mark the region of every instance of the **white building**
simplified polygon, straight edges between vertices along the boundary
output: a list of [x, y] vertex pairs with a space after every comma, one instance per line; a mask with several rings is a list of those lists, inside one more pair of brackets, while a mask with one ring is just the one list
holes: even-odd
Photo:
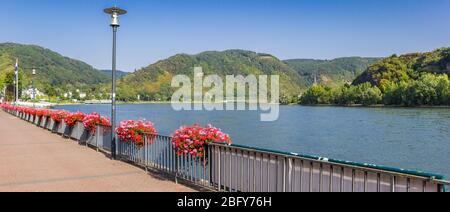
[[63, 96], [65, 98], [71, 98], [73, 94], [71, 93], [73, 92], [66, 92], [68, 93], [64, 93]]
[[85, 99], [87, 96], [87, 94], [85, 93], [79, 93], [79, 97], [82, 99]]
[[26, 90], [23, 90], [22, 92], [22, 96], [32, 99], [33, 97], [33, 92], [36, 92], [36, 98], [40, 96], [45, 96], [45, 94], [37, 89], [37, 87], [35, 90], [31, 88], [30, 88]]

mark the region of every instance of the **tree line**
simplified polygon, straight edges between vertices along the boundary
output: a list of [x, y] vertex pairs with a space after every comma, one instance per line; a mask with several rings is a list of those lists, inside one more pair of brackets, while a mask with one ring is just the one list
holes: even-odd
[[397, 82], [386, 80], [382, 80], [379, 86], [375, 86], [368, 82], [357, 85], [347, 85], [335, 88], [326, 87], [321, 85], [315, 85], [308, 89], [300, 98], [300, 104], [307, 105], [362, 105], [367, 106], [379, 104], [401, 106], [450, 106], [450, 81], [447, 74], [432, 74], [428, 73], [422, 75], [416, 80], [409, 80]]

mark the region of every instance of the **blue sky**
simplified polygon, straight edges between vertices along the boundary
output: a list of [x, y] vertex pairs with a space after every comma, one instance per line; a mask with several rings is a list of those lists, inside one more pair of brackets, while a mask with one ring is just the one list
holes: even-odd
[[129, 72], [178, 53], [186, 53], [193, 54], [208, 50], [244, 49], [260, 52], [270, 53], [282, 59], [301, 58], [329, 59], [347, 56], [385, 56], [410, 52], [427, 51], [450, 45], [450, 0], [114, 0], [1, 0], [0, 25], [2, 29], [0, 35], [0, 42], [12, 42], [41, 45], [67, 56], [85, 61], [97, 68], [106, 69], [110, 68], [111, 36], [108, 16], [102, 12], [104, 8], [115, 4], [128, 10], [129, 14], [121, 18], [119, 41], [118, 68]]

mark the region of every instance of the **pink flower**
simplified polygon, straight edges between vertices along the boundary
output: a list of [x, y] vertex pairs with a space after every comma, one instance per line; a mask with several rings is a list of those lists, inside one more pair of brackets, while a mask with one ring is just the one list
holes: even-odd
[[129, 120], [125, 120], [120, 123], [118, 128], [116, 129], [117, 135], [118, 133], [119, 138], [126, 142], [129, 142], [134, 143], [138, 146], [141, 147], [144, 145], [144, 141], [143, 136], [146, 135], [149, 140], [150, 143], [153, 143], [154, 137], [155, 136], [157, 132], [152, 122], [141, 120], [137, 121]]
[[185, 126], [181, 127], [173, 133], [173, 141], [172, 141], [178, 155], [190, 155], [197, 158], [201, 158], [205, 156], [205, 146], [210, 143], [214, 142], [231, 144], [231, 140], [229, 136], [221, 131], [220, 129], [216, 128], [211, 125], [208, 125], [204, 128], [196, 124], [192, 126]]

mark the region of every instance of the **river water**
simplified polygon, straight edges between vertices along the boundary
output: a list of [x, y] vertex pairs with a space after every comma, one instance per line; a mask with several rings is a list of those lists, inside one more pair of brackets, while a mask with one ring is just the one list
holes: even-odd
[[[312, 155], [343, 160], [347, 160], [429, 172], [440, 174], [450, 177], [450, 109], [426, 109], [388, 108], [361, 108], [325, 107], [281, 106], [279, 120], [275, 122], [260, 122], [260, 113], [256, 111], [191, 111], [175, 112], [169, 104], [145, 104], [141, 105], [118, 105], [118, 120], [133, 119], [145, 119], [153, 122], [161, 135], [171, 135], [173, 131], [181, 126], [197, 123], [202, 125], [211, 124], [222, 129], [232, 137], [233, 143], [288, 152]], [[87, 113], [98, 112], [106, 116], [110, 116], [110, 105], [72, 105], [70, 106], [58, 106], [57, 109], [64, 109], [74, 112], [79, 111]]]

